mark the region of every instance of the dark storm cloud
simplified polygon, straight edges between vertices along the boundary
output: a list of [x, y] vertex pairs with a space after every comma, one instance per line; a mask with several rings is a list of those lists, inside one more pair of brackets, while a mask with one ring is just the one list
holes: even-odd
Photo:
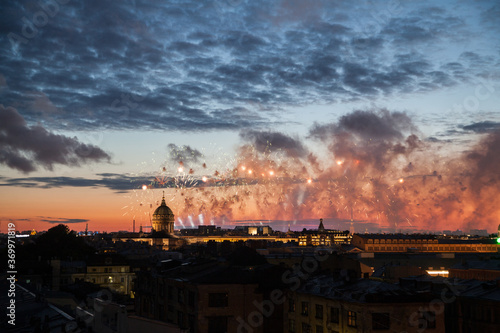
[[260, 131], [248, 130], [240, 133], [240, 137], [254, 146], [256, 150], [262, 153], [265, 152], [274, 152], [281, 151], [290, 157], [303, 157], [307, 155], [307, 150], [300, 140], [298, 139], [282, 133], [269, 131]]
[[[332, 1], [215, 1], [152, 2], [148, 1], [100, 1], [70, 2], [47, 9], [48, 0], [36, 1], [3, 1], [0, 23], [0, 92], [3, 104], [15, 107], [29, 123], [42, 120], [51, 128], [78, 130], [117, 129], [207, 130], [222, 129], [241, 129], [267, 126], [280, 113], [284, 106], [349, 101], [429, 91], [452, 86], [486, 72], [497, 60], [480, 53], [467, 52], [461, 55], [435, 56], [441, 47], [461, 47], [461, 40], [465, 35], [477, 38], [489, 38], [477, 35], [481, 28], [463, 19], [467, 13], [424, 3], [402, 4], [390, 11], [387, 4], [371, 2], [366, 4]], [[476, 9], [488, 26], [493, 25], [498, 7], [487, 3]]]
[[51, 133], [43, 127], [39, 125], [33, 126], [28, 126], [23, 118], [14, 108], [10, 107], [6, 108], [0, 104], [0, 163], [4, 164], [11, 168], [27, 173], [36, 170], [38, 166], [42, 166], [52, 171], [54, 165], [59, 164], [73, 166], [77, 166], [85, 163], [107, 161], [109, 162], [111, 157], [105, 152], [96, 146], [80, 143], [77, 139]]

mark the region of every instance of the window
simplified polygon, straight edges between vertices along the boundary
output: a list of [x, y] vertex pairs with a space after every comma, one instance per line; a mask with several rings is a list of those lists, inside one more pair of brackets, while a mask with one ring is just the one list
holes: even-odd
[[166, 313], [165, 308], [164, 306], [160, 304], [158, 307], [159, 311], [159, 319], [161, 320], [165, 320], [166, 318]]
[[184, 316], [183, 312], [179, 311], [177, 311], [177, 322], [178, 326], [182, 328], [183, 326], [184, 328]]
[[208, 333], [227, 333], [227, 317], [223, 316], [214, 316], [212, 317], [208, 317]]
[[228, 294], [226, 293], [209, 293], [209, 307], [227, 307], [228, 305]]
[[339, 308], [332, 307], [331, 309], [330, 307], [330, 322], [335, 323], [339, 323]]
[[193, 291], [189, 291], [188, 296], [188, 304], [190, 307], [194, 307], [195, 305], [195, 293]]
[[296, 332], [295, 327], [295, 320], [293, 319], [289, 319], [289, 331], [290, 333], [294, 333]]
[[390, 318], [389, 313], [373, 313], [372, 316], [372, 329], [375, 330], [385, 330], [390, 329]]
[[302, 306], [301, 310], [301, 314], [304, 316], [308, 316], [308, 302], [303, 302], [301, 304]]
[[173, 299], [173, 287], [169, 285], [168, 284], [167, 289], [168, 299], [171, 300]]
[[125, 282], [125, 279], [123, 277], [120, 279], [122, 284], [123, 283]]
[[164, 288], [165, 288], [164, 284], [160, 283], [158, 286], [158, 292], [160, 297], [163, 297], [164, 295]]
[[352, 311], [348, 311], [348, 326], [352, 327], [356, 327], [357, 326], [356, 319], [356, 312]]
[[289, 298], [289, 312], [295, 312], [295, 300], [293, 298]]
[[323, 327], [320, 325], [316, 325], [316, 333], [323, 333]]
[[183, 304], [184, 302], [184, 290], [183, 290], [179, 288], [178, 291], [178, 303]]
[[315, 317], [319, 319], [322, 319], [323, 317], [323, 306], [318, 304], [316, 304], [316, 310]]
[[195, 316], [193, 315], [188, 315], [188, 326], [190, 330], [189, 332], [195, 332]]
[[311, 329], [310, 325], [306, 323], [302, 323], [302, 333], [311, 333]]

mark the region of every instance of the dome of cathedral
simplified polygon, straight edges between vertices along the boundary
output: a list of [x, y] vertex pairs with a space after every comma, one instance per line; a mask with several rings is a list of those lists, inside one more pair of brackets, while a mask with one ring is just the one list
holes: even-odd
[[164, 195], [163, 196], [161, 205], [157, 207], [152, 216], [152, 227], [154, 231], [164, 231], [169, 234], [174, 234], [174, 221], [175, 217], [171, 209], [166, 205]]
[[164, 197], [163, 198], [160, 206], [157, 207], [153, 214], [154, 215], [173, 215], [173, 213], [171, 209], [166, 205]]

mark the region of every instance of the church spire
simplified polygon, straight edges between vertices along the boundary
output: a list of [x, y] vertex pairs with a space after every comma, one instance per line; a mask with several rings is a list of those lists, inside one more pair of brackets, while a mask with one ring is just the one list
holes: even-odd
[[318, 229], [318, 232], [324, 232], [325, 230], [323, 223], [323, 219], [321, 217], [320, 222]]
[[166, 206], [165, 198], [164, 194], [164, 190], [163, 192], [162, 200], [161, 205], [162, 206]]

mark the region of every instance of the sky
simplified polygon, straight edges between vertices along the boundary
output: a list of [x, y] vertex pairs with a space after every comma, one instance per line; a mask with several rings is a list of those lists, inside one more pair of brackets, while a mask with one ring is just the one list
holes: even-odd
[[1, 1], [0, 19], [0, 232], [6, 232], [8, 223], [14, 223], [17, 230], [46, 230], [62, 222], [77, 230], [117, 231], [150, 226], [150, 217], [163, 195], [176, 216], [175, 229], [211, 223], [228, 229], [236, 225], [269, 224], [278, 230], [316, 228], [321, 217], [326, 228], [366, 232], [420, 232], [480, 229], [496, 232], [500, 219], [500, 8], [498, 1], [338, 1], [330, 0], [104, 1], [44, 0], [36, 1]]

